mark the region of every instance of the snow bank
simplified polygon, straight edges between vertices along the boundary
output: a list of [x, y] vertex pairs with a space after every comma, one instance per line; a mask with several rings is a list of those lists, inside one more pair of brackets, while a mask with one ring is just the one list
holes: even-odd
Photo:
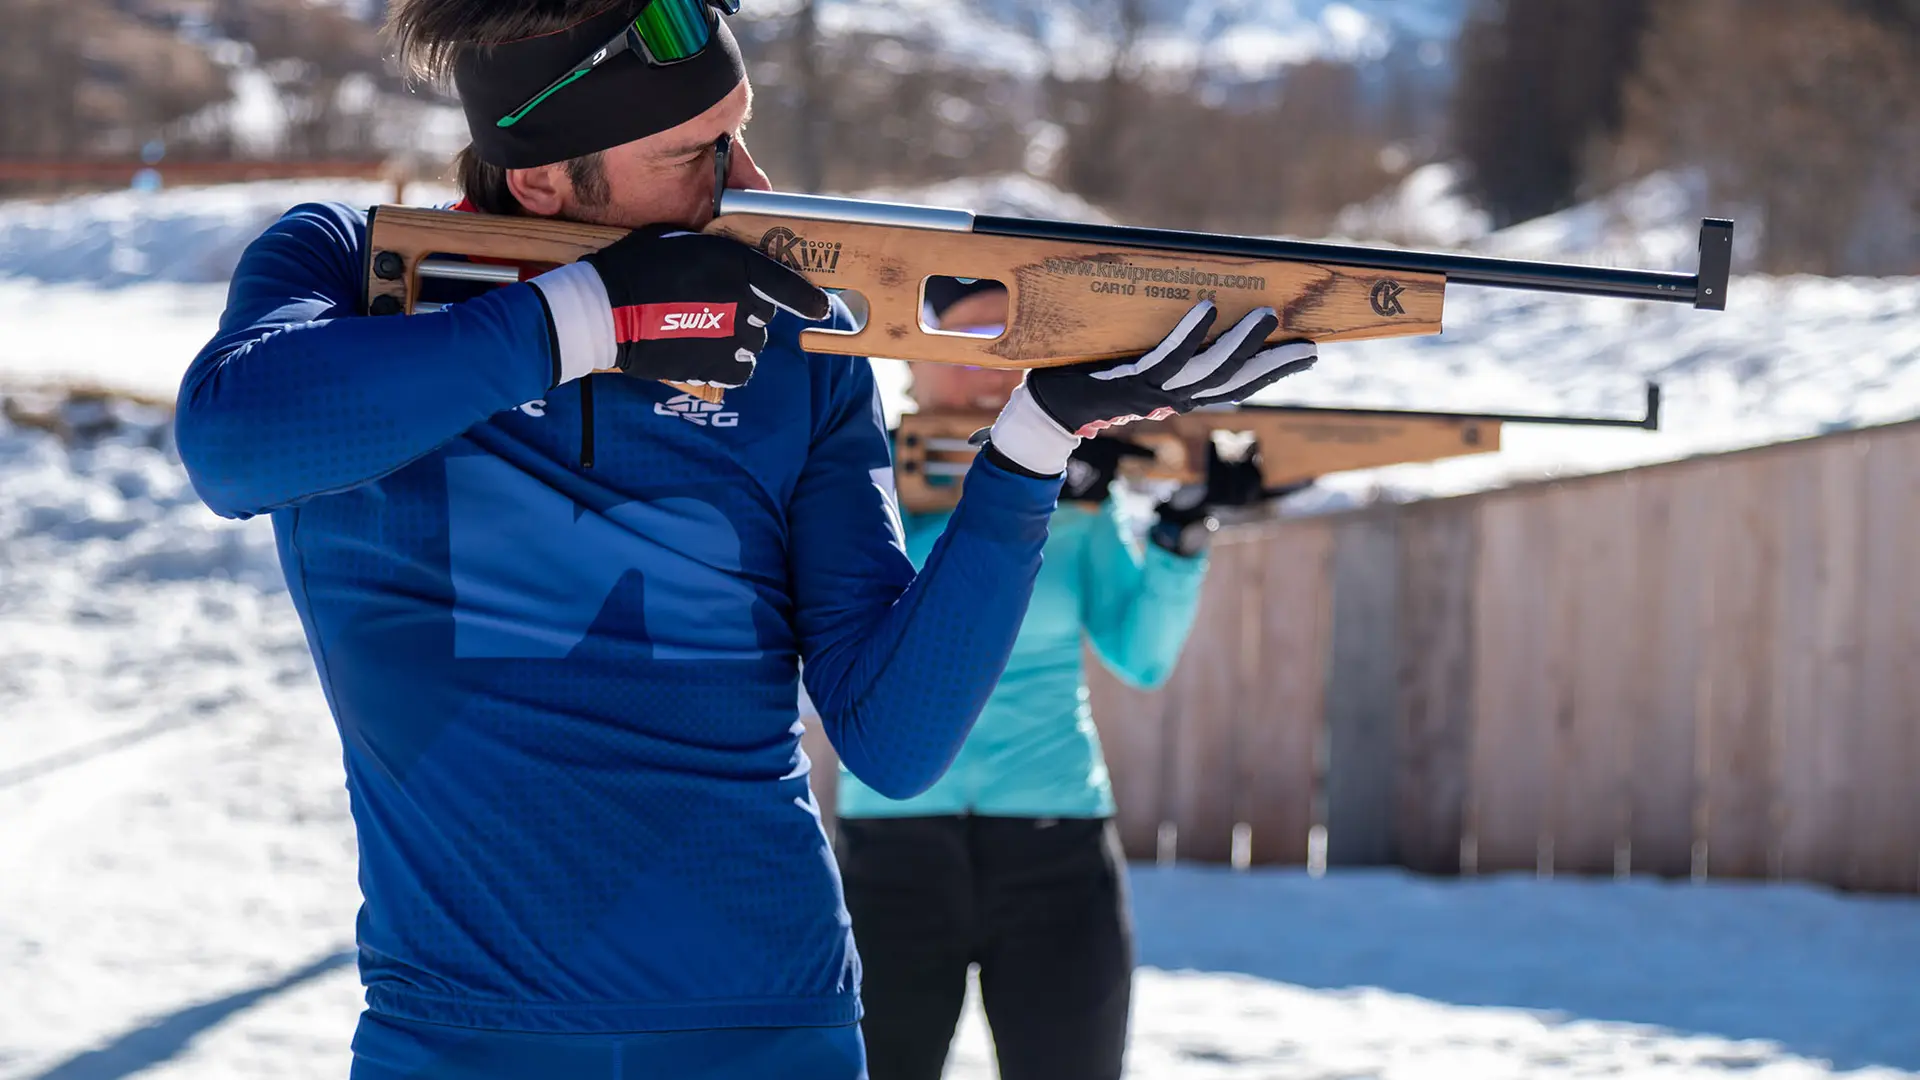
[[[321, 179], [178, 187], [157, 192], [114, 191], [54, 200], [17, 200], [0, 202], [0, 282], [72, 283], [111, 289], [136, 283], [225, 284], [245, 246], [287, 209], [302, 202], [332, 200], [367, 206], [393, 201], [393, 185], [373, 181]], [[417, 184], [407, 187], [408, 203], [424, 205], [455, 195], [440, 185]]]

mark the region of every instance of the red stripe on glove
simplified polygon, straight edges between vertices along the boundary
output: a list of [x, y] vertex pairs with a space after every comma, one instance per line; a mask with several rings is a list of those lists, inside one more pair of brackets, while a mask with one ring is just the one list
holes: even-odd
[[727, 338], [734, 334], [735, 304], [654, 303], [616, 307], [612, 309], [617, 341], [624, 342], [681, 338]]

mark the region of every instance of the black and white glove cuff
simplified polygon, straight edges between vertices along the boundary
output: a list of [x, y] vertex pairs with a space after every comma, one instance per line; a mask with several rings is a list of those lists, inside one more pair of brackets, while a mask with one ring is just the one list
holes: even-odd
[[617, 342], [610, 298], [602, 279], [592, 265], [575, 261], [529, 279], [546, 300], [559, 352], [556, 385], [578, 379], [596, 370], [615, 368], [617, 358]]
[[990, 430], [990, 442], [1001, 454], [1031, 472], [1048, 477], [1062, 475], [1074, 450], [1081, 441], [1079, 437], [1067, 431], [1049, 416], [1032, 397], [1028, 387], [1024, 381], [1015, 388]]

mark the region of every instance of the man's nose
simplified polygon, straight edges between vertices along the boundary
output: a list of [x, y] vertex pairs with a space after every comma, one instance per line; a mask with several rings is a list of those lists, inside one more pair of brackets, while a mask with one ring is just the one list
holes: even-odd
[[755, 163], [745, 143], [736, 137], [732, 145], [726, 182], [727, 189], [767, 191], [772, 189], [770, 179]]

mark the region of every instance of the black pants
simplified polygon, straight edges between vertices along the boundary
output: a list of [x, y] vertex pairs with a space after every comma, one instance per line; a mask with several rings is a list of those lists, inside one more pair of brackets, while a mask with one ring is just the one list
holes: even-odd
[[864, 1036], [871, 1080], [935, 1080], [940, 1076], [965, 998], [969, 966], [975, 963], [1002, 1080], [1118, 1080], [1126, 1041], [1133, 961], [1133, 943], [1124, 858], [1114, 826], [1109, 820], [972, 817], [841, 819], [834, 842], [863, 968]]

